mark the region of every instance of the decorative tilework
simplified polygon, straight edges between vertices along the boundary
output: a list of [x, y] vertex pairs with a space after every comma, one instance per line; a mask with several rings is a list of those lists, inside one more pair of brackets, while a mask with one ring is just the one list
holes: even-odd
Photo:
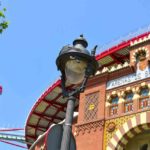
[[98, 106], [99, 100], [98, 102], [99, 96], [99, 92], [94, 92], [96, 93], [92, 93], [85, 96], [85, 100], [84, 115], [84, 122], [95, 120], [97, 119]]

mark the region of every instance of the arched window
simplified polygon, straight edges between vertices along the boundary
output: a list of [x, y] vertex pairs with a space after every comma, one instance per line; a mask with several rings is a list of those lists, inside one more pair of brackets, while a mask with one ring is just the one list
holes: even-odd
[[135, 56], [136, 58], [136, 62], [138, 62], [144, 59], [146, 59], [146, 51], [143, 49], [141, 49], [141, 50], [137, 52]]
[[116, 96], [112, 98], [111, 103], [114, 104], [118, 104], [119, 99], [118, 96]]
[[118, 104], [119, 98], [120, 97], [116, 96], [112, 98], [111, 103], [110, 111], [110, 115], [113, 116], [118, 114]]
[[142, 88], [140, 92], [140, 97], [141, 95], [140, 102], [140, 108], [142, 109], [149, 108], [150, 106], [150, 100], [148, 96], [149, 96], [149, 90], [146, 86], [145, 88]]
[[125, 99], [125, 103], [124, 108], [125, 112], [129, 112], [133, 111], [133, 103], [132, 99], [133, 101], [133, 96], [134, 96], [133, 92], [130, 92], [126, 94]]
[[125, 97], [126, 98], [124, 99], [128, 101], [133, 99], [134, 94], [131, 92], [129, 93], [127, 93]]
[[140, 92], [140, 95], [143, 96], [148, 96], [149, 92], [149, 89], [147, 88], [142, 88]]

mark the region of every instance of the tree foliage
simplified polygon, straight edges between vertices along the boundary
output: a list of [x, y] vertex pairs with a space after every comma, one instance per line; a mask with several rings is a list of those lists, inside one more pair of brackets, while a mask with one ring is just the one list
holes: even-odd
[[0, 33], [2, 33], [8, 26], [8, 21], [6, 21], [5, 12], [6, 12], [6, 8], [2, 8], [4, 9], [0, 10]]

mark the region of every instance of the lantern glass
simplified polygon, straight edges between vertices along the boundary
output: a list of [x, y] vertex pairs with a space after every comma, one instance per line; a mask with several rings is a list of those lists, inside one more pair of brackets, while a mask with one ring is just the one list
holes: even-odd
[[68, 82], [68, 83], [73, 84], [78, 84], [82, 82], [84, 78], [85, 74], [85, 70], [87, 67], [87, 62], [83, 60], [75, 59], [71, 59], [67, 61], [65, 67], [65, 72], [66, 78]]

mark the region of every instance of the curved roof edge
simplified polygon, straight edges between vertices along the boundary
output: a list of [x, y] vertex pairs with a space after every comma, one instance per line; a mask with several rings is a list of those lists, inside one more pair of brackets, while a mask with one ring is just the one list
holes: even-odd
[[[26, 122], [25, 131], [26, 142], [29, 143], [27, 147], [30, 147], [32, 143], [36, 140], [38, 136], [46, 131], [51, 124], [52, 123], [58, 123], [63, 120], [65, 116], [66, 106], [66, 101], [62, 96], [61, 84], [61, 80], [59, 79], [50, 87], [43, 93], [32, 108], [29, 114]], [[96, 60], [101, 63], [103, 62], [102, 68], [106, 66], [105, 65], [113, 64], [116, 63], [117, 59], [117, 55], [121, 55], [124, 59], [126, 59], [129, 52], [130, 51], [124, 50], [128, 47], [133, 46], [140, 43], [150, 39], [150, 31], [147, 32], [142, 34], [130, 39], [131, 40], [123, 41], [119, 44], [108, 49], [101, 53], [96, 56]], [[112, 57], [111, 54], [115, 54], [115, 58]], [[78, 103], [77, 101], [76, 107], [78, 107]], [[111, 61], [107, 64], [108, 60], [110, 60]], [[111, 57], [108, 59], [109, 55]]]

